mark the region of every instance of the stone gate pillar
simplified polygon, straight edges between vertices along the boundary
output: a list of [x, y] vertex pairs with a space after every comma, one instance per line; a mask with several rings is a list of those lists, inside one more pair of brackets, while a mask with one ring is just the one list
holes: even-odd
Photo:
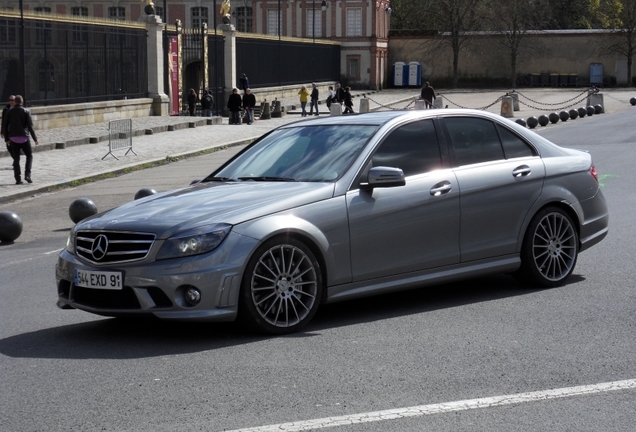
[[237, 75], [236, 68], [236, 29], [234, 25], [230, 24], [221, 24], [217, 27], [223, 32], [224, 38], [224, 77], [225, 81], [224, 98], [221, 106], [225, 106], [230, 94], [232, 93], [232, 89], [236, 86], [236, 79]]
[[164, 72], [163, 43], [162, 38], [163, 24], [159, 16], [155, 15], [146, 15], [146, 26], [148, 35], [147, 58], [148, 90], [149, 97], [153, 99], [152, 107], [153, 115], [160, 116], [169, 115], [169, 98], [164, 92]]

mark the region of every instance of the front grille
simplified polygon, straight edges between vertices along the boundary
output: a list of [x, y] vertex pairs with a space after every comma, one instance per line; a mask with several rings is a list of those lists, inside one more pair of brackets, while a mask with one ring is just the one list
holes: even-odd
[[121, 290], [100, 290], [73, 286], [72, 291], [73, 301], [77, 304], [99, 309], [130, 310], [139, 310], [141, 307], [131, 287], [126, 286]]
[[144, 259], [148, 254], [155, 239], [155, 235], [148, 233], [104, 231], [79, 231], [76, 236], [76, 252], [79, 257], [84, 260], [97, 265], [132, 262]]

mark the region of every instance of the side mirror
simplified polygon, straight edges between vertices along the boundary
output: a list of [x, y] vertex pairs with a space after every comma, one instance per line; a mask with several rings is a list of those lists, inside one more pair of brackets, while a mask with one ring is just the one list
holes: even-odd
[[394, 187], [406, 185], [404, 172], [400, 168], [384, 167], [374, 167], [369, 170], [368, 175], [367, 183], [364, 183], [360, 186], [364, 189], [371, 189], [379, 187]]

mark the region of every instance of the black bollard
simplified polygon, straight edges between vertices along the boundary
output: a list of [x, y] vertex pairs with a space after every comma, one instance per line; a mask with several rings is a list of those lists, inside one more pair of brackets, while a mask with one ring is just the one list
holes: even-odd
[[527, 125], [525, 120], [521, 118], [518, 119], [514, 121], [516, 122], [516, 123], [524, 127], [528, 126]]
[[578, 113], [581, 118], [585, 117], [587, 114], [587, 112], [586, 108], [582, 107], [580, 108], [578, 108]]
[[579, 114], [577, 110], [576, 109], [572, 109], [569, 111], [569, 115], [572, 120], [578, 118]]
[[596, 104], [595, 106], [594, 104], [595, 114], [600, 114], [604, 113], [604, 110], [602, 105], [600, 104]]
[[19, 216], [15, 213], [11, 211], [0, 211], [0, 242], [5, 243], [11, 243], [15, 241], [21, 234], [23, 229], [23, 224]]
[[151, 188], [142, 188], [135, 194], [134, 199], [135, 200], [152, 195], [157, 193], [157, 191]]
[[569, 115], [567, 111], [564, 110], [559, 113], [559, 117], [562, 122], [566, 122], [570, 117], [570, 113]]
[[86, 218], [93, 215], [97, 214], [97, 207], [93, 201], [88, 198], [84, 197], [83, 198], [79, 198], [73, 201], [69, 207], [69, 216], [73, 222], [77, 224], [77, 223]]
[[595, 114], [595, 108], [592, 106], [588, 106], [586, 107], [587, 115], [590, 116], [591, 116]]
[[556, 124], [559, 121], [560, 117], [558, 113], [554, 112], [553, 112], [548, 115], [549, 120], [552, 124]]
[[528, 118], [526, 122], [527, 122], [527, 126], [532, 129], [534, 129], [538, 124], [538, 120], [536, 117], [532, 116]]
[[549, 122], [549, 118], [547, 115], [543, 114], [544, 115], [540, 115], [538, 119], [538, 123], [542, 126], [546, 126]]

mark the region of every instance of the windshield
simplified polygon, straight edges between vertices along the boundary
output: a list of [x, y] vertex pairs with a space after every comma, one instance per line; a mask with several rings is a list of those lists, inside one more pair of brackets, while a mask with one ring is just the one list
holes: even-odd
[[210, 179], [224, 179], [224, 181], [240, 180], [245, 181], [291, 181], [332, 182], [341, 177], [377, 129], [376, 126], [331, 125], [333, 126], [305, 126], [281, 129], [275, 131], [247, 150], [228, 165], [217, 172]]

